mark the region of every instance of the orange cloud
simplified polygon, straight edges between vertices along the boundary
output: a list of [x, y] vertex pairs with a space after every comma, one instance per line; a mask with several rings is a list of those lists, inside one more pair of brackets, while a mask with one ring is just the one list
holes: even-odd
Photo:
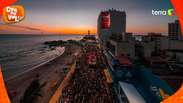
[[[96, 34], [96, 28], [94, 27], [85, 26], [71, 27], [61, 27], [63, 26], [57, 27], [51, 27], [47, 25], [39, 24], [32, 24], [20, 23], [15, 25], [14, 24], [12, 25], [13, 24], [0, 25], [0, 29], [7, 32], [5, 33], [8, 34], [12, 34], [16, 33], [17, 35], [17, 33], [22, 34], [49, 34], [47, 35], [52, 34], [83, 34], [83, 35], [88, 33], [88, 31], [89, 29], [91, 34]], [[3, 32], [0, 32], [1, 33], [3, 34]]]
[[46, 30], [47, 32], [59, 34], [83, 34], [83, 35], [88, 33], [88, 31], [89, 29], [91, 34], [96, 34], [96, 28], [92, 27], [58, 27], [56, 28], [50, 28]]

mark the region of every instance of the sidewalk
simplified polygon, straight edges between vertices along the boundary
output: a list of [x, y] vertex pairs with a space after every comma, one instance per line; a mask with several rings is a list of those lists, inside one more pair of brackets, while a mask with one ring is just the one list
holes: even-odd
[[58, 88], [54, 94], [51, 98], [49, 102], [50, 103], [57, 103], [58, 102], [60, 97], [61, 97], [63, 89], [67, 86], [71, 78], [75, 71], [75, 67], [76, 63], [74, 63], [71, 67], [71, 69], [66, 76], [59, 87]]

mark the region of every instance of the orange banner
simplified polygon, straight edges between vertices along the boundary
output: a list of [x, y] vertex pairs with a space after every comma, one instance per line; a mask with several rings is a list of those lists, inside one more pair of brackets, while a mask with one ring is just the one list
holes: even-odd
[[183, 103], [183, 84], [180, 89], [173, 95], [164, 100], [162, 103]]
[[172, 5], [173, 4], [176, 14], [178, 17], [181, 24], [182, 32], [183, 35], [183, 0], [171, 0]]
[[11, 103], [9, 98], [7, 92], [4, 82], [3, 75], [2, 76], [1, 66], [0, 69], [0, 103]]
[[[182, 32], [183, 35], [183, 0], [171, 0], [172, 5], [173, 4], [176, 14], [178, 17], [181, 24]], [[174, 94], [168, 98], [162, 101], [162, 103], [183, 103], [183, 84], [182, 84], [181, 88]]]
[[1, 16], [3, 12], [3, 8], [7, 6], [9, 6], [16, 2], [18, 0], [0, 0], [0, 14]]

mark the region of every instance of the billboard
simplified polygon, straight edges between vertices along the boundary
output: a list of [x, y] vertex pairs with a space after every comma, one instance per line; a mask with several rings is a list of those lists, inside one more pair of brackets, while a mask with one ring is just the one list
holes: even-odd
[[102, 29], [109, 29], [110, 27], [110, 13], [108, 12], [101, 12], [101, 25]]

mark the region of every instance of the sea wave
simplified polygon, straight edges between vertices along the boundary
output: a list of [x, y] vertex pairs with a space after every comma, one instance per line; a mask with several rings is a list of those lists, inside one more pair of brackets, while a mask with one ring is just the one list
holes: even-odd
[[11, 72], [14, 74], [12, 75], [10, 75], [10, 74], [6, 76], [5, 77], [5, 81], [11, 80], [12, 79], [25, 73], [35, 69], [38, 68], [38, 67], [43, 65], [49, 62], [62, 55], [65, 51], [65, 47], [57, 47], [55, 50], [51, 51], [53, 53], [52, 57], [49, 57], [45, 56], [39, 57], [39, 60], [41, 61], [29, 63], [25, 64], [18, 68], [25, 68], [23, 69], [19, 69], [19, 71], [16, 71], [16, 73]]
[[7, 81], [7, 79], [25, 71], [26, 71], [36, 66], [46, 62], [58, 56], [59, 52], [57, 51], [51, 50], [50, 48], [43, 44], [45, 41], [62, 40], [77, 39], [75, 40], [82, 38], [82, 36], [0, 36], [0, 65], [2, 65], [2, 69], [4, 77]]

